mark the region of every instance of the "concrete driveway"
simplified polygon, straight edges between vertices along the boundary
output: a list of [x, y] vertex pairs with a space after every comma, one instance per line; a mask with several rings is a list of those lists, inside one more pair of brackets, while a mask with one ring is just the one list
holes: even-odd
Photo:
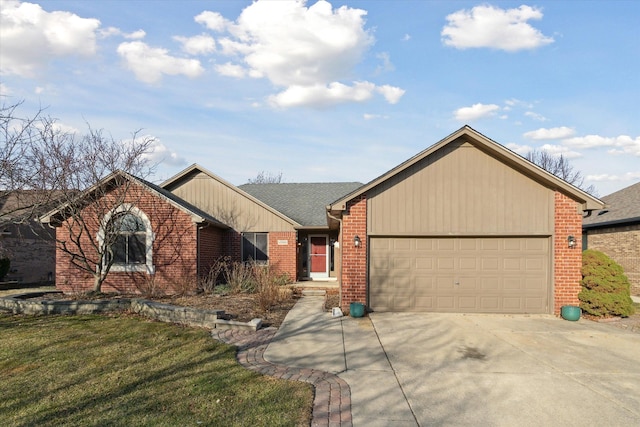
[[373, 313], [363, 318], [333, 317], [324, 310], [324, 296], [305, 296], [291, 310], [264, 353], [265, 360], [283, 366], [317, 369], [335, 374], [347, 382], [350, 388], [349, 405], [354, 426], [569, 426], [640, 426], [640, 334], [585, 320], [570, 322], [552, 316]]
[[[372, 313], [369, 318], [357, 319], [345, 318], [342, 322], [346, 370], [338, 374], [350, 384], [354, 425], [380, 426], [431, 425], [480, 426], [573, 426], [594, 425], [623, 426], [640, 425], [640, 335], [585, 320], [570, 322], [550, 316], [530, 316]], [[372, 344], [376, 337], [379, 343], [377, 348]]]

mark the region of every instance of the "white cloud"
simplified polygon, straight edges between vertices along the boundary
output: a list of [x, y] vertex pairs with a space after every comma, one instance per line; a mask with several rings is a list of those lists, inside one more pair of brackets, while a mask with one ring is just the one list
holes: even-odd
[[468, 107], [464, 107], [460, 108], [454, 112], [455, 119], [459, 121], [471, 121], [490, 116], [494, 115], [501, 108], [497, 105], [493, 104], [484, 104], [478, 103]]
[[463, 9], [446, 16], [448, 23], [441, 32], [443, 44], [459, 49], [476, 48], [491, 48], [513, 52], [526, 49], [534, 49], [554, 42], [553, 38], [545, 36], [538, 30], [530, 25], [527, 21], [541, 19], [543, 15], [540, 9], [524, 5], [514, 9], [503, 9], [489, 5], [480, 5], [469, 10]]
[[159, 82], [164, 74], [169, 75], [185, 75], [192, 78], [196, 77], [202, 74], [204, 70], [198, 60], [192, 59], [180, 58], [169, 55], [167, 49], [149, 47], [146, 43], [139, 41], [121, 43], [118, 47], [117, 52], [123, 58], [127, 67], [132, 70], [138, 79], [147, 83], [155, 83]]
[[567, 147], [561, 145], [545, 144], [538, 149], [545, 151], [550, 154], [554, 156], [558, 156], [562, 155], [564, 157], [568, 159], [582, 157], [582, 154], [576, 151], [574, 151]]
[[395, 66], [393, 64], [390, 60], [390, 56], [388, 52], [384, 52], [376, 54], [376, 58], [381, 60], [382, 64], [377, 67], [376, 72], [377, 73], [379, 73], [391, 71], [395, 70]]
[[217, 12], [205, 11], [195, 17], [194, 21], [205, 26], [207, 28], [214, 31], [222, 32], [227, 28], [232, 26], [232, 23], [224, 18], [222, 15]]
[[536, 140], [550, 140], [567, 138], [575, 134], [575, 130], [571, 128], [562, 126], [564, 127], [546, 128], [542, 128], [532, 131], [526, 132], [523, 136], [526, 138]]
[[25, 76], [34, 76], [38, 70], [55, 58], [69, 56], [90, 56], [96, 53], [96, 32], [100, 25], [100, 21], [96, 19], [84, 18], [69, 12], [60, 11], [48, 12], [42, 9], [39, 5], [11, 0], [4, 0], [0, 9], [0, 38], [2, 45], [0, 52], [0, 71], [4, 74], [13, 74]]
[[108, 28], [100, 30], [101, 37], [105, 38], [113, 36], [119, 36], [131, 40], [138, 40], [142, 39], [146, 36], [146, 32], [140, 29], [131, 33], [124, 33], [121, 29], [114, 27], [108, 27]]
[[621, 175], [603, 174], [587, 175], [585, 179], [588, 181], [602, 182], [605, 181], [630, 181], [640, 179], [640, 170], [635, 172], [628, 172]]
[[195, 36], [191, 37], [175, 36], [174, 39], [182, 43], [182, 49], [187, 53], [193, 55], [200, 55], [207, 54], [215, 52], [216, 48], [215, 40], [210, 36], [206, 34], [202, 34]]
[[409, 41], [411, 39], [411, 35], [407, 34], [405, 34], [402, 39], [404, 41]]
[[[285, 89], [270, 97], [270, 103], [277, 107], [300, 106], [324, 107], [344, 102], [360, 102], [371, 98], [374, 93], [381, 93], [389, 103], [398, 102], [404, 91], [390, 86], [377, 87], [370, 82], [356, 82], [349, 85], [341, 81], [352, 76], [355, 66], [362, 61], [364, 54], [374, 43], [374, 37], [364, 28], [366, 11], [343, 6], [335, 9], [327, 1], [321, 0], [308, 7], [305, 1], [279, 1], [275, 2], [257, 1], [245, 8], [235, 22], [228, 21], [218, 13], [206, 11], [196, 17], [196, 21], [213, 30], [226, 33], [216, 40], [223, 55], [234, 56], [233, 67], [227, 64], [214, 68], [220, 73], [237, 77], [267, 78], [272, 84]], [[384, 70], [392, 67], [387, 55], [381, 54]]]
[[171, 166], [183, 166], [188, 163], [184, 158], [180, 157], [175, 151], [172, 151], [158, 139], [148, 136], [142, 138], [152, 140], [150, 152], [144, 157], [152, 163], [162, 163]]
[[320, 108], [324, 108], [348, 102], [363, 102], [371, 99], [376, 88], [374, 84], [369, 82], [355, 82], [351, 87], [338, 82], [333, 82], [327, 86], [323, 85], [305, 86], [289, 86], [285, 91], [269, 97], [269, 101], [272, 106], [283, 108], [301, 106], [312, 106]]
[[404, 95], [405, 92], [406, 91], [400, 88], [388, 85], [384, 85], [376, 87], [376, 91], [384, 96], [385, 99], [391, 104], [395, 104], [399, 102], [400, 98]]
[[611, 154], [627, 154], [640, 157], [640, 136], [633, 138], [627, 135], [622, 135], [615, 137], [605, 137], [598, 135], [589, 135], [581, 137], [576, 137], [563, 140], [563, 144], [573, 147], [582, 148], [612, 147], [608, 152]]
[[543, 122], [548, 120], [547, 118], [540, 114], [532, 111], [528, 111], [524, 113], [525, 116], [530, 118], [536, 121], [540, 121]]
[[525, 155], [533, 150], [533, 147], [526, 145], [521, 145], [513, 143], [510, 143], [506, 144], [506, 147], [513, 151], [522, 156], [526, 156]]
[[218, 73], [224, 76], [239, 78], [244, 78], [247, 74], [247, 70], [240, 65], [234, 64], [228, 61], [228, 63], [217, 65], [214, 68]]
[[11, 95], [12, 92], [10, 88], [6, 85], [4, 83], [0, 82], [0, 96], [6, 96]]
[[383, 119], [387, 119], [390, 117], [386, 115], [372, 114], [365, 113], [364, 115], [363, 113], [363, 119], [366, 120]]

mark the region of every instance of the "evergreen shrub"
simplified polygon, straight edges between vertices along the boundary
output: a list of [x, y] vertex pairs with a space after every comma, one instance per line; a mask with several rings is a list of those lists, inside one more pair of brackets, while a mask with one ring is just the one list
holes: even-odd
[[604, 253], [593, 250], [585, 250], [583, 254], [582, 279], [581, 283], [582, 289], [578, 296], [580, 301], [580, 308], [586, 313], [598, 317], [615, 316], [628, 317], [634, 313], [633, 301], [630, 297], [630, 284], [628, 279], [624, 274], [622, 267]]

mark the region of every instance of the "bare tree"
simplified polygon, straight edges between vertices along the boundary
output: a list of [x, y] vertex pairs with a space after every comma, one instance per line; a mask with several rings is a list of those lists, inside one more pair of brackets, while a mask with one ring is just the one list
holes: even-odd
[[282, 172], [276, 174], [269, 172], [262, 171], [257, 174], [256, 178], [248, 180], [247, 184], [261, 184], [274, 183], [278, 184], [282, 182]]
[[586, 186], [584, 182], [584, 177], [580, 171], [576, 171], [566, 158], [561, 153], [558, 157], [546, 151], [535, 149], [526, 154], [525, 158], [530, 161], [556, 176], [592, 195], [596, 195], [596, 188], [592, 185]]
[[[140, 182], [153, 172], [153, 165], [149, 165], [147, 154], [152, 150], [153, 138], [140, 136], [136, 131], [128, 141], [119, 141], [104, 135], [103, 131], [89, 127], [85, 135], [80, 136], [62, 131], [54, 119], [44, 115], [41, 109], [33, 118], [19, 118], [16, 112], [20, 104], [1, 107], [0, 131], [2, 135], [0, 160], [2, 168], [0, 172], [0, 189], [5, 200], [11, 196], [15, 205], [0, 217], [0, 222], [17, 222], [57, 226], [56, 244], [72, 265], [81, 271], [92, 275], [94, 279], [94, 291], [99, 292], [113, 264], [118, 261], [123, 252], [132, 251], [132, 257], [144, 257], [140, 244], [143, 240], [133, 213], [140, 196]], [[36, 216], [43, 214], [41, 221], [33, 221]], [[57, 208], [44, 214], [54, 203]]]

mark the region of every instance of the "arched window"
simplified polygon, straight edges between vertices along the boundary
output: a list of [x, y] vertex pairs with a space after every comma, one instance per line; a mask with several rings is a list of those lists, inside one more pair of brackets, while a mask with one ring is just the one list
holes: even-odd
[[107, 240], [111, 246], [111, 251], [114, 265], [125, 265], [146, 264], [146, 251], [147, 247], [146, 238], [147, 231], [144, 222], [137, 216], [129, 212], [121, 212], [112, 216], [110, 223], [107, 228], [109, 234]]
[[104, 252], [104, 265], [111, 263], [111, 271], [139, 271], [154, 274], [152, 251], [153, 235], [148, 217], [140, 210], [133, 206], [124, 204], [105, 216], [102, 227], [98, 235], [98, 241]]

